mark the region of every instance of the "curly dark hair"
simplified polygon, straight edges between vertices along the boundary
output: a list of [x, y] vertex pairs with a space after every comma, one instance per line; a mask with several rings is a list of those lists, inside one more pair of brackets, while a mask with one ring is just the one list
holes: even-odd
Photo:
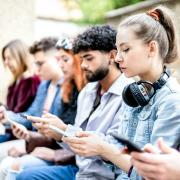
[[39, 41], [35, 41], [32, 46], [30, 46], [29, 50], [31, 54], [35, 54], [36, 52], [41, 51], [46, 52], [51, 49], [56, 49], [56, 47], [55, 47], [58, 40], [58, 38], [52, 37], [46, 37], [48, 38], [44, 38]]
[[114, 49], [116, 49], [115, 43], [116, 41], [116, 34], [117, 34], [116, 30], [111, 27], [108, 25], [97, 25], [92, 27], [91, 27], [88, 29], [83, 33], [78, 35], [75, 39], [73, 43], [73, 52], [76, 54], [80, 52], [80, 51], [97, 50], [102, 51], [109, 52]]

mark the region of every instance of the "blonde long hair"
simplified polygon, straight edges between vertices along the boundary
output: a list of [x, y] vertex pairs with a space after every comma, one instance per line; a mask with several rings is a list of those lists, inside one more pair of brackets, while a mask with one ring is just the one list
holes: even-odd
[[18, 40], [13, 40], [11, 41], [3, 47], [2, 52], [2, 57], [4, 62], [5, 60], [5, 53], [6, 49], [8, 49], [15, 60], [16, 60], [17, 66], [18, 67], [17, 70], [16, 74], [13, 74], [15, 79], [15, 80], [19, 77], [24, 73], [27, 71], [31, 72], [33, 71], [32, 68], [33, 63], [32, 58], [29, 52], [27, 45], [23, 42], [21, 40], [17, 39]]

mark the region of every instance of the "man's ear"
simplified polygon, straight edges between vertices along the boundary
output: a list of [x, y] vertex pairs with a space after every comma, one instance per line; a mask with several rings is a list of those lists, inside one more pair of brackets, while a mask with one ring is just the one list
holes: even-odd
[[148, 55], [150, 57], [154, 57], [158, 52], [158, 43], [155, 41], [151, 41], [148, 45], [148, 49], [149, 47], [148, 52], [149, 50]]
[[111, 50], [110, 53], [110, 59], [115, 59], [115, 58], [117, 54], [117, 50]]
[[110, 64], [113, 64], [114, 63], [117, 52], [116, 50], [111, 50], [109, 54]]

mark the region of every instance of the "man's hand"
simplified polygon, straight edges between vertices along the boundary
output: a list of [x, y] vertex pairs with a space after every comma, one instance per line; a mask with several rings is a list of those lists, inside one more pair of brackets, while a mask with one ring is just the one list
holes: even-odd
[[67, 126], [63, 121], [56, 116], [48, 113], [48, 114], [43, 115], [42, 118], [30, 116], [27, 118], [33, 121], [33, 126], [39, 130], [37, 131], [47, 137], [50, 137], [58, 141], [60, 141], [62, 137], [63, 136], [55, 132], [49, 128], [49, 125], [52, 125], [58, 128], [63, 130], [64, 131], [66, 130]]
[[55, 154], [55, 150], [49, 148], [43, 147], [36, 147], [30, 154], [36, 157], [40, 158], [44, 160], [50, 161], [54, 161]]
[[87, 132], [83, 131], [81, 132], [77, 132], [76, 137], [63, 137], [63, 141], [69, 145], [73, 152], [81, 156], [87, 157], [99, 155], [101, 151], [101, 144], [103, 144], [103, 140], [98, 136], [94, 134]]

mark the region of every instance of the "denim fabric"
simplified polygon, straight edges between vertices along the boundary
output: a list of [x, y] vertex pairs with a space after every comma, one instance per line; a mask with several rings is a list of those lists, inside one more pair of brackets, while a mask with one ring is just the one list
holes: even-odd
[[2, 143], [8, 141], [12, 139], [12, 134], [10, 133], [5, 133], [4, 135], [0, 135], [0, 143]]
[[[120, 122], [118, 132], [121, 135], [125, 136], [129, 139], [133, 141], [141, 147], [148, 143], [155, 144], [155, 143], [159, 137], [162, 137], [166, 143], [170, 146], [172, 146], [177, 138], [180, 136], [180, 86], [174, 78], [170, 77], [165, 85], [160, 89], [157, 92], [146, 106], [142, 107], [131, 108], [126, 106], [122, 112], [122, 116], [120, 118]], [[130, 179], [134, 180], [142, 178], [133, 170]], [[120, 180], [128, 179], [126, 173], [122, 172], [122, 174], [117, 178]], [[121, 144], [117, 144], [118, 148], [123, 146]]]
[[22, 170], [33, 167], [46, 166], [54, 165], [54, 163], [49, 161], [46, 161], [31, 155], [25, 155], [21, 158], [17, 158], [18, 161], [20, 161], [21, 167], [20, 166], [20, 171], [17, 171], [13, 170], [10, 168], [13, 163], [13, 162], [17, 159], [9, 156], [4, 159], [1, 163], [1, 167], [4, 174], [6, 174], [6, 176], [5, 180], [12, 180], [16, 179], [16, 177], [21, 171], [22, 173]]
[[75, 176], [78, 170], [78, 168], [76, 166], [72, 165], [68, 165], [66, 166], [53, 166], [49, 167], [49, 166], [31, 168], [24, 171], [17, 176], [16, 180], [38, 180], [36, 179], [43, 180], [75, 180]]
[[[27, 111], [21, 113], [28, 114], [34, 116], [41, 116], [43, 112], [43, 109], [45, 101], [47, 94], [48, 88], [50, 84], [50, 81], [42, 81], [38, 88], [36, 96], [32, 104], [28, 109]], [[61, 104], [62, 104], [60, 96], [60, 86], [61, 85], [57, 84], [57, 88], [55, 96], [49, 112], [55, 115], [59, 116], [61, 113]], [[25, 126], [29, 129], [33, 128], [32, 127], [31, 122], [20, 116], [19, 113], [15, 113], [11, 111], [9, 111], [8, 114], [11, 119], [19, 123], [24, 125]]]

